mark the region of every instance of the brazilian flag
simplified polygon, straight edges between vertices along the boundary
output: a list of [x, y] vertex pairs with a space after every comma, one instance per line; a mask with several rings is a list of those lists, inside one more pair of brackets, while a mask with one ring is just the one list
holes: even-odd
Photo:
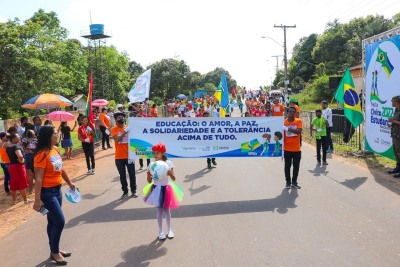
[[388, 55], [387, 57], [387, 52], [383, 51], [382, 49], [378, 47], [378, 53], [376, 61], [380, 63], [381, 63], [383, 69], [389, 78], [392, 72], [394, 68], [394, 67], [390, 61]]
[[363, 114], [362, 112], [360, 100], [356, 91], [352, 77], [348, 68], [347, 68], [336, 91], [335, 98], [344, 108], [344, 114], [346, 118], [350, 121], [355, 128], [359, 126], [364, 120]]

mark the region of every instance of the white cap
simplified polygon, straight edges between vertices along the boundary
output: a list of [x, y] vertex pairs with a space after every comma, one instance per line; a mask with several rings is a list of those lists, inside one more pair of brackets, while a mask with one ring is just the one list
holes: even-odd
[[117, 104], [116, 108], [119, 108], [124, 107], [122, 104]]

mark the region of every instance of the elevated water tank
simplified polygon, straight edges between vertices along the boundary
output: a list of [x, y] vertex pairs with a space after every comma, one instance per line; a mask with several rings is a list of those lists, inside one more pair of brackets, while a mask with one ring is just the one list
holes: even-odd
[[90, 34], [93, 35], [103, 35], [104, 33], [104, 24], [91, 24], [90, 27]]

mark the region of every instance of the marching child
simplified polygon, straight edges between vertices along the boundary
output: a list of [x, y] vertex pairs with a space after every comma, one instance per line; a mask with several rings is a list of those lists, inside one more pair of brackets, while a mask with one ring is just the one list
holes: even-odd
[[166, 153], [166, 146], [162, 143], [157, 143], [152, 148], [155, 161], [149, 165], [147, 173], [147, 180], [149, 184], [143, 189], [145, 197], [144, 199], [147, 204], [157, 207], [158, 237], [159, 240], [165, 240], [166, 236], [163, 231], [162, 224], [164, 214], [165, 216], [167, 227], [167, 237], [170, 239], [174, 238], [174, 234], [171, 227], [171, 211], [169, 210], [179, 207], [179, 202], [182, 202], [183, 193], [181, 188], [175, 184], [169, 181], [169, 177], [173, 181], [175, 181], [174, 166], [171, 161], [167, 160]]

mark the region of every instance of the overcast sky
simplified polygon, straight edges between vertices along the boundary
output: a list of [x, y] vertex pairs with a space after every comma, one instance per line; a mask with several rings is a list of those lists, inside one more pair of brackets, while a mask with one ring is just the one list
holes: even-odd
[[[89, 30], [90, 20], [89, 11], [91, 11], [92, 24], [104, 24], [106, 31], [111, 32], [112, 38], [108, 39], [107, 44], [115, 45], [119, 51], [127, 51], [131, 60], [135, 60], [145, 67], [153, 62], [166, 58], [178, 58], [186, 61], [192, 71], [198, 71], [203, 74], [218, 67], [222, 67], [228, 70], [238, 84], [254, 89], [261, 85], [269, 84], [274, 77], [276, 62], [274, 55], [283, 55], [283, 29], [274, 28], [274, 24], [296, 25], [296, 28], [287, 30], [287, 43], [289, 58], [294, 45], [303, 37], [313, 33], [321, 34], [328, 22], [336, 18], [341, 22], [347, 22], [353, 18], [379, 13], [389, 19], [400, 10], [400, 0], [372, 0], [282, 0], [278, 1], [256, 0], [239, 1], [211, 0], [194, 1], [190, 0], [113, 0], [0, 0], [0, 21], [17, 17], [22, 20], [29, 18], [40, 8], [46, 11], [55, 11], [59, 16], [62, 26], [68, 29], [71, 38], [76, 38], [86, 43], [80, 36], [81, 30]], [[264, 39], [260, 36], [267, 36], [275, 40]], [[282, 57], [277, 64], [282, 67]]]

